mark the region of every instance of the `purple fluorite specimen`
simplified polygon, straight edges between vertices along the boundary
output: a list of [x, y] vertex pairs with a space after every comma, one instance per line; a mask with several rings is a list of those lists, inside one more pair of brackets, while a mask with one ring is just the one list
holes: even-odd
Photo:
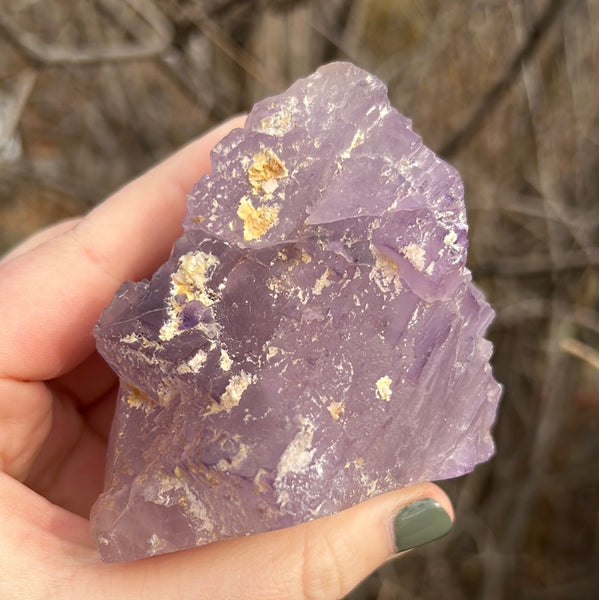
[[290, 525], [335, 512], [387, 490], [420, 481], [447, 478], [465, 473], [492, 454], [491, 428], [500, 392], [488, 365], [492, 345], [481, 337], [494, 315], [466, 270], [467, 227], [459, 174], [430, 151], [410, 128], [410, 121], [389, 106], [384, 85], [373, 76], [347, 63], [327, 65], [278, 96], [256, 104], [243, 130], [234, 130], [212, 153], [212, 173], [198, 181], [190, 196], [184, 235], [176, 242], [172, 256], [149, 281], [124, 284], [95, 329], [99, 349], [122, 381], [110, 445], [106, 490], [94, 506], [92, 518], [101, 554], [108, 561], [127, 560]]

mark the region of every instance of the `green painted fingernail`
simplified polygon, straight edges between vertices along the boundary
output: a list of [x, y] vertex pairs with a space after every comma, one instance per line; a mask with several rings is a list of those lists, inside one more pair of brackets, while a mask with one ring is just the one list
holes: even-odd
[[448, 533], [452, 526], [451, 518], [439, 503], [431, 498], [426, 498], [412, 503], [401, 509], [393, 518], [394, 537], [396, 552], [407, 550], [427, 543], [442, 537]]

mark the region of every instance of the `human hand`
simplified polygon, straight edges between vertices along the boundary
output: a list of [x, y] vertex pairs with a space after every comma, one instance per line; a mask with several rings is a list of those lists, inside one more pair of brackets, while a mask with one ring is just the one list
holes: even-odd
[[437, 486], [427, 483], [385, 494], [333, 516], [281, 530], [123, 564], [102, 564], [90, 533], [88, 511], [102, 489], [107, 440], [115, 405], [117, 378], [95, 351], [92, 327], [122, 281], [149, 277], [167, 258], [173, 240], [180, 234], [186, 195], [196, 180], [209, 170], [209, 151], [228, 130], [242, 123], [238, 119], [215, 129], [116, 193], [84, 218], [71, 220], [44, 231], [23, 243], [0, 261], [0, 597], [4, 599], [80, 598], [209, 599], [231, 598], [332, 599], [349, 592], [361, 579], [397, 552], [436, 538], [450, 530], [452, 512], [449, 500]]

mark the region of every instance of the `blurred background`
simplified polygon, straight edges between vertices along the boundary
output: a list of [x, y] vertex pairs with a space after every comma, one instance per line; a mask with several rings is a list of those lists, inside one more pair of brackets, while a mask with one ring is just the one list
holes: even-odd
[[249, 109], [255, 101], [286, 88], [292, 81], [335, 59], [350, 60], [386, 81], [393, 104], [411, 119], [426, 143], [459, 169], [464, 179], [471, 234], [469, 267], [498, 314], [489, 334], [495, 345], [494, 373], [506, 387], [495, 430], [497, 457], [466, 477], [443, 483], [457, 506], [456, 527], [448, 537], [381, 569], [350, 595], [352, 599], [544, 600], [599, 598], [599, 20], [599, 0], [297, 0], [1, 0], [0, 5], [0, 252], [42, 226], [87, 210], [125, 182], [222, 119]]

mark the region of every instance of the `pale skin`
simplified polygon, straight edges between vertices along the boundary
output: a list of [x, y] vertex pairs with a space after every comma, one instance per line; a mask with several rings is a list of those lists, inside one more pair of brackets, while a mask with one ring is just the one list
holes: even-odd
[[90, 532], [89, 509], [102, 489], [107, 439], [114, 410], [117, 379], [95, 351], [92, 327], [122, 281], [147, 277], [167, 258], [174, 239], [180, 234], [186, 196], [195, 181], [209, 170], [209, 151], [222, 136], [243, 121], [233, 120], [206, 134], [116, 193], [83, 218], [60, 223], [33, 236], [3, 258], [0, 267], [0, 597], [4, 599], [175, 599], [331, 599], [341, 597], [395, 553], [389, 520], [403, 506], [422, 498], [434, 498], [453, 516], [450, 501], [436, 485], [426, 483], [384, 494], [336, 515], [286, 529], [119, 565], [102, 564]]

